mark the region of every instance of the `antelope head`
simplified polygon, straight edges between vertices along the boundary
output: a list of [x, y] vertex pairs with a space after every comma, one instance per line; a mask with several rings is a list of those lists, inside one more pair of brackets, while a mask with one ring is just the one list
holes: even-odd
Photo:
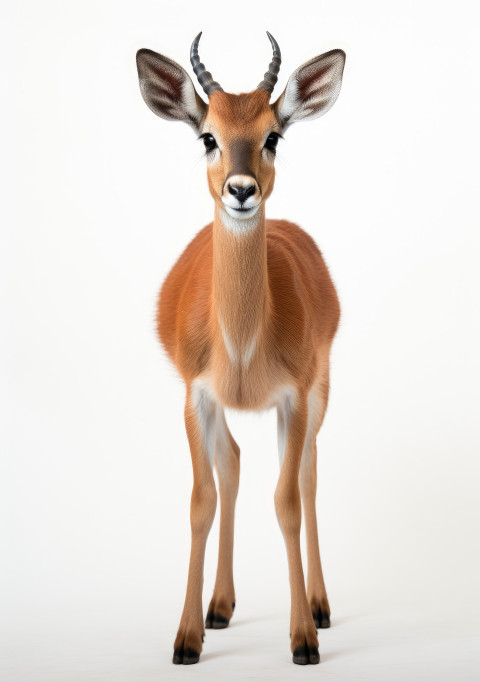
[[317, 118], [329, 110], [339, 95], [346, 54], [338, 48], [313, 58], [294, 71], [284, 91], [274, 103], [270, 103], [270, 97], [276, 82], [281, 62], [280, 48], [274, 38], [267, 32], [273, 51], [273, 57], [264, 78], [253, 92], [236, 95], [225, 92], [200, 61], [198, 50], [201, 33], [194, 39], [189, 57], [197, 78], [208, 98], [208, 104], [198, 95], [191, 79], [185, 70], [173, 60], [147, 49], [140, 49], [137, 54], [137, 65], [142, 96], [151, 110], [163, 119], [184, 121], [190, 125], [203, 141], [206, 150], [208, 183], [211, 194], [218, 205], [236, 220], [251, 218], [271, 194], [275, 178], [274, 162], [278, 141], [293, 122]]

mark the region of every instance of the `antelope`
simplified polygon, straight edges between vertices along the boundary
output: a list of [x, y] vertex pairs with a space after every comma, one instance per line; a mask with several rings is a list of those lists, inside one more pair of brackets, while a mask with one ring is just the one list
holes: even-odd
[[[288, 127], [298, 121], [313, 119], [327, 113], [339, 96], [346, 54], [338, 48], [315, 57], [294, 71], [280, 97], [273, 104], [269, 102], [281, 64], [280, 48], [272, 35], [267, 32], [274, 53], [265, 76], [254, 91], [237, 95], [225, 92], [200, 60], [198, 49], [201, 33], [194, 39], [189, 56], [194, 72], [208, 99], [208, 105], [197, 93], [189, 75], [177, 62], [146, 48], [137, 52], [137, 64], [141, 93], [148, 107], [160, 118], [188, 122], [205, 145], [209, 191], [214, 200], [214, 219], [193, 238], [169, 273], [161, 289], [157, 310], [158, 335], [165, 350], [186, 384], [184, 419], [193, 467], [193, 487], [191, 497], [191, 548], [185, 603], [174, 645], [173, 664], [198, 663], [206, 628], [227, 628], [235, 607], [233, 568], [234, 514], [239, 482], [240, 450], [227, 425], [224, 408], [259, 411], [277, 407], [280, 472], [274, 496], [275, 511], [285, 541], [291, 593], [290, 642], [294, 663], [302, 665], [320, 663], [317, 629], [330, 627], [330, 609], [324, 582], [319, 551], [316, 512], [317, 460], [316, 437], [324, 419], [329, 391], [329, 357], [341, 310], [330, 274], [315, 241], [295, 223], [265, 218], [265, 205], [274, 187], [276, 146]], [[216, 466], [221, 504], [219, 551], [215, 585], [205, 621], [201, 605], [206, 541], [216, 513], [217, 495], [212, 466]], [[300, 549], [302, 503], [306, 530], [308, 565], [308, 579], [306, 588]]]

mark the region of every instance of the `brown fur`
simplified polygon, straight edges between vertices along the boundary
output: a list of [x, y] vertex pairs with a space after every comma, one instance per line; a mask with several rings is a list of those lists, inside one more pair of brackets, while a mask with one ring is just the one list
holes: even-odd
[[[211, 372], [223, 404], [228, 407], [244, 409], [257, 409], [263, 406], [274, 383], [280, 380], [301, 383], [307, 390], [314, 381], [320, 349], [329, 347], [335, 334], [339, 318], [339, 304], [329, 273], [320, 252], [311, 237], [297, 226], [286, 221], [267, 220], [265, 234], [260, 231], [241, 239], [221, 231], [214, 246], [214, 223], [203, 228], [187, 247], [165, 280], [159, 300], [157, 321], [161, 342], [187, 384], [198, 376]], [[230, 363], [219, 329], [217, 312], [220, 308], [230, 327], [236, 331], [240, 345], [261, 323], [265, 327], [262, 344], [248, 369], [240, 371]], [[215, 289], [219, 292], [212, 307]], [[214, 270], [214, 251], [217, 257]]]
[[[191, 504], [192, 547], [185, 605], [175, 643], [174, 662], [196, 662], [201, 651], [203, 634], [202, 601], [203, 565], [206, 541], [215, 513], [217, 498], [209, 456], [208, 434], [215, 431], [215, 463], [218, 471], [221, 503], [220, 543], [216, 584], [207, 617], [207, 627], [226, 627], [232, 615], [235, 599], [232, 564], [234, 513], [239, 474], [239, 450], [226, 425], [223, 407], [254, 411], [278, 405], [280, 430], [285, 436], [285, 452], [275, 496], [275, 509], [286, 542], [291, 588], [291, 648], [296, 662], [319, 662], [315, 624], [326, 626], [330, 614], [319, 555], [315, 506], [316, 482], [316, 454], [315, 437], [321, 425], [328, 400], [329, 351], [339, 321], [339, 305], [334, 286], [321, 254], [311, 237], [296, 225], [282, 220], [265, 220], [265, 203], [274, 185], [274, 154], [263, 146], [268, 135], [281, 130], [274, 105], [269, 104], [269, 93], [258, 91], [237, 96], [215, 90], [199, 129], [214, 136], [219, 148], [208, 164], [208, 185], [215, 202], [215, 220], [197, 234], [174, 265], [162, 288], [158, 306], [158, 331], [163, 346], [185, 382], [187, 389], [185, 420], [192, 458], [194, 481]], [[243, 233], [230, 229], [222, 200], [228, 198], [229, 182], [252, 182], [259, 206], [257, 226]], [[308, 553], [308, 597], [305, 585], [300, 550], [301, 501], [304, 507]], [[198, 380], [210, 391], [199, 399], [194, 390]]]
[[[232, 615], [235, 601], [233, 574], [233, 537], [235, 504], [238, 488], [240, 451], [225, 422], [224, 407], [255, 410], [276, 406], [281, 469], [275, 496], [275, 510], [286, 544], [291, 590], [291, 647], [294, 663], [319, 663], [317, 627], [328, 627], [330, 612], [320, 560], [315, 507], [316, 485], [316, 435], [321, 426], [328, 402], [330, 349], [339, 321], [339, 304], [329, 272], [314, 241], [296, 225], [282, 220], [265, 220], [265, 203], [274, 188], [275, 144], [282, 132], [294, 122], [323, 115], [334, 103], [340, 90], [346, 53], [337, 49], [319, 56], [296, 69], [276, 103], [270, 104], [270, 91], [264, 90], [265, 81], [252, 93], [235, 95], [224, 92], [199, 63], [197, 51], [200, 34], [193, 43], [192, 65], [209, 99], [208, 106], [198, 95], [186, 71], [170, 59], [145, 48], [136, 53], [141, 94], [149, 108], [164, 119], [184, 121], [203, 137], [207, 153], [209, 190], [215, 202], [214, 221], [198, 233], [175, 264], [162, 287], [158, 308], [158, 331], [163, 346], [186, 383], [185, 424], [191, 453], [194, 479], [191, 500], [191, 550], [186, 599], [174, 646], [173, 663], [197, 663], [202, 649], [203, 633], [202, 594], [205, 547], [218, 502], [211, 460], [217, 469], [221, 502], [219, 558], [216, 581], [205, 624], [210, 628], [226, 627]], [[300, 549], [302, 503], [305, 517], [308, 559], [308, 587], [306, 591]], [[273, 86], [280, 63], [280, 48], [269, 33], [274, 53], [269, 83]]]
[[[212, 94], [203, 130], [214, 135], [222, 152], [208, 168], [209, 189], [215, 201], [215, 219], [192, 240], [170, 272], [162, 288], [158, 308], [158, 329], [161, 342], [187, 385], [186, 422], [194, 471], [194, 490], [192, 494], [192, 550], [185, 607], [175, 644], [177, 660], [188, 658], [184, 651], [200, 652], [202, 631], [201, 580], [206, 539], [216, 508], [215, 485], [202, 438], [200, 418], [192, 394], [192, 385], [199, 378], [209, 386], [218, 404], [215, 429], [227, 433], [227, 443], [220, 454], [218, 440], [215, 455], [222, 499], [219, 556], [216, 584], [207, 617], [208, 627], [224, 627], [232, 616], [235, 599], [232, 568], [234, 511], [239, 471], [239, 450], [226, 425], [222, 407], [257, 410], [275, 405], [283, 386], [293, 387], [296, 394], [295, 406], [288, 420], [284, 459], [275, 496], [276, 513], [286, 542], [292, 597], [291, 626], [291, 649], [316, 661], [318, 643], [313, 616], [318, 624], [327, 622], [330, 611], [325, 589], [318, 546], [315, 506], [316, 482], [316, 434], [321, 425], [328, 398], [328, 357], [339, 319], [339, 302], [327, 268], [314, 240], [298, 226], [283, 220], [265, 220], [264, 205], [274, 186], [274, 159], [262, 149], [267, 135], [280, 128], [266, 93], [260, 91], [238, 96], [216, 91]], [[225, 227], [222, 216], [222, 200], [232, 175], [252, 178], [261, 203], [258, 227], [240, 236]], [[300, 552], [301, 498], [303, 502], [307, 534], [309, 575], [307, 598]], [[231, 354], [245, 352], [250, 346], [252, 350], [247, 363]], [[315, 399], [309, 408], [309, 394]]]

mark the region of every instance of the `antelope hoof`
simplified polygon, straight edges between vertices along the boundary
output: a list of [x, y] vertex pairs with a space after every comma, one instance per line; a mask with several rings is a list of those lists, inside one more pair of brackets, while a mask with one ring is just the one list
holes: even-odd
[[293, 662], [298, 665], [317, 664], [320, 662], [320, 656], [318, 647], [313, 646], [303, 645], [305, 646], [297, 647], [293, 653]]
[[330, 628], [331, 623], [330, 622], [330, 614], [326, 611], [319, 608], [317, 610], [312, 612], [313, 618], [315, 623], [315, 627], [323, 629]]
[[181, 625], [178, 631], [174, 644], [174, 652], [172, 662], [176, 665], [182, 664], [185, 665], [190, 665], [198, 662], [202, 649], [202, 645], [204, 638], [203, 625], [200, 620], [200, 632], [195, 628]]
[[217, 613], [212, 612], [208, 612], [206, 618], [205, 623], [205, 627], [209, 629], [222, 629], [226, 628], [229, 624], [229, 620], [221, 615]]
[[306, 628], [297, 630], [295, 627], [291, 637], [291, 650], [293, 653], [293, 662], [298, 665], [317, 664], [321, 661], [318, 648], [319, 644], [315, 627], [312, 618], [311, 625], [309, 622]]
[[230, 616], [224, 615], [227, 611], [224, 604], [220, 600], [217, 604], [213, 598], [212, 599], [207, 614], [205, 622], [205, 627], [208, 629], [223, 629], [228, 626], [235, 607], [235, 602], [232, 602], [231, 612]]
[[173, 663], [177, 665], [180, 664], [187, 665], [194, 664], [198, 662], [200, 657], [200, 653], [191, 648], [185, 648], [181, 647], [174, 650]]

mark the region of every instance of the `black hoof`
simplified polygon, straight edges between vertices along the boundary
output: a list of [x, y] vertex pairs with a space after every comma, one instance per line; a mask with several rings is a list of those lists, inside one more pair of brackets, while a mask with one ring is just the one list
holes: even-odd
[[325, 611], [320, 609], [316, 612], [312, 613], [314, 620], [316, 628], [326, 629], [330, 627], [330, 615]]
[[180, 648], [175, 650], [174, 649], [173, 663], [177, 665], [180, 664], [187, 665], [194, 664], [198, 662], [201, 655], [194, 650], [190, 648], [184, 649]]
[[194, 664], [198, 662], [200, 657], [200, 654], [195, 651], [195, 650], [188, 648], [184, 650], [183, 659], [183, 664], [186, 665]]
[[206, 618], [205, 623], [205, 627], [211, 629], [223, 629], [227, 627], [229, 623], [229, 619], [224, 617], [219, 614], [216, 614], [212, 612], [208, 612]]
[[309, 661], [308, 651], [306, 645], [301, 647], [297, 647], [293, 653], [293, 663], [300, 665], [308, 665]]
[[226, 618], [218, 614], [215, 614], [213, 618], [213, 629], [222, 629], [226, 628], [229, 624], [229, 619]]
[[314, 646], [309, 647], [307, 645], [296, 648], [293, 654], [293, 662], [298, 665], [317, 664], [320, 662], [320, 656], [318, 648]]

